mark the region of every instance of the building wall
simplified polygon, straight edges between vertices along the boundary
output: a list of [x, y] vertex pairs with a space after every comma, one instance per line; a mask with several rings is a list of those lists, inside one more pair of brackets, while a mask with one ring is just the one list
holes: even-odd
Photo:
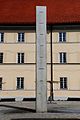
[[[4, 53], [3, 64], [0, 64], [0, 77], [2, 77], [2, 90], [0, 90], [0, 98], [13, 97], [18, 98], [18, 97], [22, 98], [35, 97], [36, 91], [35, 93], [36, 85], [36, 35], [34, 31], [27, 31], [29, 30], [25, 31], [4, 31], [4, 43], [0, 43], [0, 52], [2, 52]], [[80, 74], [79, 76], [80, 68], [80, 45], [79, 47], [80, 39], [80, 32], [66, 32], [66, 42], [59, 42], [59, 32], [53, 32], [52, 34], [52, 38], [53, 58], [53, 82], [53, 88], [54, 98], [55, 100], [62, 99], [66, 99], [69, 97], [80, 97]], [[50, 34], [51, 34], [49, 31], [47, 34], [47, 81], [51, 81], [51, 61]], [[19, 89], [21, 90], [16, 89], [16, 78], [19, 77], [24, 77], [24, 89]], [[66, 52], [67, 54], [67, 63], [63, 64], [60, 64], [60, 60], [59, 55], [60, 52]], [[67, 77], [67, 89], [60, 89], [60, 77]], [[18, 64], [17, 61], [17, 53], [19, 52], [24, 53], [24, 64]], [[19, 32], [24, 32], [25, 34], [25, 42], [18, 42], [17, 40], [18, 38], [17, 33]], [[51, 83], [47, 82], [47, 88], [48, 98], [50, 95], [50, 84]]]
[[[13, 97], [18, 98], [18, 97], [22, 98], [26, 98], [27, 97], [31, 98], [35, 97], [36, 91], [35, 93], [36, 85], [36, 35], [34, 31], [24, 31], [25, 32], [25, 42], [18, 42], [18, 32], [23, 32], [23, 31], [9, 32], [2, 31], [4, 32], [4, 42], [2, 43], [0, 43], [0, 52], [4, 53], [3, 54], [3, 62], [4, 63], [0, 64], [0, 77], [2, 77], [2, 90], [0, 92], [0, 98], [9, 98]], [[16, 84], [17, 77], [24, 77], [24, 89], [22, 89], [18, 90], [16, 87], [17, 82]], [[18, 64], [17, 61], [17, 53], [24, 53], [24, 64]], [[47, 50], [47, 62], [50, 63], [50, 43], [48, 38]], [[49, 81], [50, 79], [50, 65], [48, 65], [47, 68], [47, 77]], [[48, 86], [48, 91], [49, 89], [49, 84]], [[46, 36], [49, 38], [49, 35]]]
[[[57, 99], [63, 100], [64, 98], [64, 100], [68, 98], [69, 97], [80, 97], [80, 74], [79, 76], [80, 72], [80, 51], [79, 47], [80, 41], [80, 32], [67, 32], [66, 35], [66, 42], [61, 42], [57, 41], [59, 40], [59, 33], [57, 32], [55, 33], [53, 33], [53, 39], [54, 37], [53, 42], [53, 64], [54, 62], [53, 67], [54, 77], [54, 81], [58, 81], [59, 82], [55, 83], [54, 88], [54, 99], [59, 100]], [[67, 89], [60, 89], [60, 77], [67, 77]], [[66, 52], [67, 60], [68, 61], [64, 64], [65, 63], [61, 64], [60, 61], [59, 53], [61, 52]]]

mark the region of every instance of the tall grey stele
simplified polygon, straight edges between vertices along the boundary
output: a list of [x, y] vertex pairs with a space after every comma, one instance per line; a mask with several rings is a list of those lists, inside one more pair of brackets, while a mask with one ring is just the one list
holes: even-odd
[[46, 45], [47, 47], [46, 42], [46, 6], [36, 6], [36, 39], [37, 37], [36, 43], [37, 47], [36, 45], [37, 56], [36, 58], [37, 62], [36, 60], [37, 64], [36, 67], [37, 71], [36, 76], [36, 112], [47, 112], [47, 82], [46, 84], [47, 80], [47, 68], [46, 61], [47, 57], [46, 52]]

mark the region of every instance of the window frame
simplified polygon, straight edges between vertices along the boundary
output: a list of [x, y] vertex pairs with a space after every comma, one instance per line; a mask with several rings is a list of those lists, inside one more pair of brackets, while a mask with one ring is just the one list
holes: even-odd
[[3, 52], [0, 52], [0, 64], [3, 63]]
[[25, 42], [25, 33], [23, 32], [18, 32], [17, 38], [17, 42], [21, 43], [19, 42]]
[[65, 52], [59, 52], [59, 62], [63, 64], [66, 63], [67, 63], [67, 53]]
[[18, 90], [22, 89], [20, 90], [24, 89], [24, 77], [17, 77], [16, 82], [16, 89]]
[[4, 41], [4, 32], [0, 32], [0, 43], [3, 43]]
[[66, 42], [66, 32], [59, 32], [59, 42]]
[[0, 77], [0, 90], [2, 90], [2, 77]]
[[68, 89], [67, 80], [68, 82], [67, 78], [68, 77], [60, 77], [60, 89]]
[[17, 63], [20, 64], [24, 64], [24, 54], [25, 56], [24, 52], [18, 52], [17, 55]]

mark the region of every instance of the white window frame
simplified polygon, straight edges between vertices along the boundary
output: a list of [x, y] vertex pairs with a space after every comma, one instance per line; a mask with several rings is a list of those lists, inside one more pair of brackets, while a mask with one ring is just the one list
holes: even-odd
[[[0, 43], [4, 42], [4, 33], [2, 32], [0, 32]], [[3, 40], [2, 37], [2, 33], [3, 35]]]
[[[59, 62], [62, 63], [67, 63], [67, 53], [65, 52], [59, 52]], [[64, 60], [64, 53], [66, 56], [66, 60]], [[61, 54], [62, 54], [62, 55], [61, 56]]]
[[[23, 32], [18, 32], [17, 37], [17, 42], [24, 42], [25, 40], [25, 33]], [[24, 35], [24, 39], [22, 39], [23, 37], [22, 36]], [[19, 37], [20, 34], [20, 39], [18, 39]]]
[[[25, 62], [22, 62], [22, 55], [23, 53], [25, 57], [25, 55], [24, 52], [18, 52], [17, 55], [17, 63], [19, 64], [23, 63], [22, 64]], [[20, 62], [18, 62], [18, 58], [19, 60], [18, 56], [19, 58], [18, 54], [20, 54]]]
[[[59, 32], [58, 36], [58, 40], [59, 42], [66, 42], [66, 35], [65, 36], [65, 41], [64, 39], [63, 35], [64, 37], [64, 33], [66, 34], [66, 32], [64, 32]], [[61, 33], [61, 41], [60, 40], [60, 33]]]
[[[18, 77], [17, 76], [16, 83], [16, 89], [20, 90], [18, 89], [24, 89], [24, 77]], [[23, 78], [23, 88], [21, 88], [21, 84]], [[19, 78], [19, 87], [17, 83], [18, 79]]]
[[[60, 83], [61, 85], [61, 78], [62, 80], [62, 87], [60, 86], [60, 89], [67, 89], [68, 85], [67, 87], [67, 77], [62, 77], [60, 77]], [[65, 78], [66, 78], [66, 88], [65, 85]]]

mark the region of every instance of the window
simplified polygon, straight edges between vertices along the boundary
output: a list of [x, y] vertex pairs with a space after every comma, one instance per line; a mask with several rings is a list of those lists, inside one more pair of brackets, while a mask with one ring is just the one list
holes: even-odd
[[0, 53], [0, 63], [3, 63], [3, 53]]
[[18, 53], [18, 61], [16, 62], [20, 63], [24, 63], [24, 53]]
[[0, 33], [0, 42], [3, 42], [4, 40], [4, 33]]
[[60, 63], [66, 63], [66, 52], [61, 52], [60, 55]]
[[2, 90], [2, 78], [0, 76], [0, 90]]
[[60, 89], [67, 89], [67, 77], [60, 77]]
[[17, 77], [17, 89], [24, 89], [24, 77]]
[[59, 32], [59, 42], [66, 42], [66, 32]]
[[25, 33], [22, 32], [18, 33], [18, 42], [24, 42], [24, 34]]

